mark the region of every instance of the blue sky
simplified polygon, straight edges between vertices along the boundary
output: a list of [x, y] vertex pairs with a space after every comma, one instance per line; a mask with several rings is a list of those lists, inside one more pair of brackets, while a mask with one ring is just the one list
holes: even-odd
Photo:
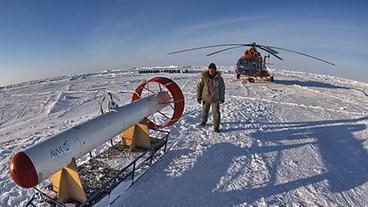
[[221, 65], [234, 65], [243, 52], [243, 49], [237, 49], [209, 57], [204, 56], [213, 49], [168, 56], [167, 52], [199, 46], [226, 43], [250, 43], [254, 41], [262, 44], [288, 48], [312, 54], [336, 63], [334, 67], [293, 54], [281, 52], [284, 61], [271, 59], [276, 68], [284, 68], [292, 70], [334, 75], [367, 82], [368, 78], [367, 60], [368, 56], [368, 3], [364, 1], [271, 1], [249, 1], [245, 0], [231, 1], [188, 0], [184, 1], [165, 0], [147, 1], [66, 1], [44, 1], [40, 0], [26, 1], [0, 1], [0, 85], [59, 75], [92, 72], [110, 69], [130, 68], [137, 66], [168, 65], [208, 65], [211, 61]]

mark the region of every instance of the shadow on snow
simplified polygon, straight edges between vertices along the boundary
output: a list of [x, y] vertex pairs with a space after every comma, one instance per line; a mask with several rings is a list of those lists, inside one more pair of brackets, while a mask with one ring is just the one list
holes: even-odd
[[354, 90], [358, 91], [362, 93], [366, 96], [368, 96], [368, 93], [361, 89], [354, 88], [335, 85], [328, 83], [321, 82], [315, 81], [310, 81], [292, 80], [275, 80], [274, 82], [278, 84], [289, 85], [297, 85], [305, 87], [314, 87], [332, 89], [341, 89]]
[[[167, 175], [168, 164], [159, 166], [154, 170], [149, 171], [144, 178], [137, 183], [132, 190], [127, 192], [128, 199], [124, 199], [124, 204], [131, 205], [142, 205], [148, 203], [142, 198], [148, 198], [152, 206], [224, 206], [255, 202], [261, 198], [288, 192], [297, 188], [327, 180], [330, 192], [340, 192], [349, 190], [359, 186], [368, 181], [368, 156], [360, 141], [354, 137], [353, 133], [364, 130], [368, 127], [364, 124], [357, 124], [358, 121], [367, 120], [368, 116], [359, 119], [345, 120], [337, 120], [306, 122], [274, 123], [261, 123], [266, 131], [254, 132], [251, 136], [271, 146], [253, 146], [247, 149], [241, 148], [229, 143], [220, 143], [211, 145], [191, 168], [178, 177], [171, 177]], [[274, 162], [266, 166], [271, 179], [260, 187], [244, 187], [238, 190], [223, 192], [215, 190], [221, 178], [228, 174], [228, 169], [234, 158], [241, 156], [249, 157], [253, 154], [258, 154], [263, 157], [269, 157], [270, 153], [276, 154]], [[311, 145], [315, 146], [325, 167], [325, 171], [312, 175], [300, 175], [306, 177], [283, 183], [276, 183], [277, 169], [280, 164], [280, 153], [286, 150]], [[192, 150], [185, 149], [170, 151], [161, 163], [168, 163], [172, 160], [188, 154]], [[286, 140], [297, 144], [283, 144]], [[162, 185], [162, 190], [156, 187]], [[309, 137], [307, 142], [305, 137]]]

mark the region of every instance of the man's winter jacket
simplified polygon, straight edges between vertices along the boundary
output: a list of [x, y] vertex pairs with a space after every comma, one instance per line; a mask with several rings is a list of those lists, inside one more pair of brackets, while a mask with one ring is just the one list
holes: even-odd
[[225, 100], [225, 86], [223, 78], [221, 77], [221, 73], [217, 71], [213, 78], [210, 76], [208, 70], [202, 72], [201, 79], [198, 84], [197, 87], [197, 98], [198, 100], [202, 100], [207, 103], [211, 103], [224, 102]]

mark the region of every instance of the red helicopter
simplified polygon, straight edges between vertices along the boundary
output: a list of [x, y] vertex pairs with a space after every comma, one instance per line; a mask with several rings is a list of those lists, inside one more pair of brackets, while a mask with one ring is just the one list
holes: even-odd
[[[221, 47], [226, 47], [226, 48], [216, 51], [206, 55], [209, 56], [229, 50], [238, 48], [243, 47], [250, 47], [244, 53], [244, 55], [239, 58], [237, 62], [235, 71], [237, 80], [242, 76], [247, 77], [249, 82], [254, 83], [256, 78], [267, 79], [273, 82], [274, 78], [268, 71], [266, 65], [266, 60], [270, 58], [270, 54], [278, 59], [283, 60], [282, 58], [278, 56], [279, 52], [275, 50], [281, 50], [294, 53], [318, 60], [331, 65], [335, 65], [335, 64], [317, 57], [304, 53], [288, 49], [273, 46], [269, 46], [257, 44], [255, 42], [248, 44], [229, 44], [213, 45], [193, 48], [172, 52], [168, 53], [169, 55], [179, 53], [191, 51], [195, 50], [212, 48]], [[268, 52], [268, 55], [263, 56], [258, 52], [256, 48], [258, 48], [264, 51]]]

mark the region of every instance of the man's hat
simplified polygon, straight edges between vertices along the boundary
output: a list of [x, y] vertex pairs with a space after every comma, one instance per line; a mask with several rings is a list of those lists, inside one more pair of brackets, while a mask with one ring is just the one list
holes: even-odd
[[217, 68], [215, 64], [214, 63], [210, 63], [210, 66], [209, 64], [208, 69], [212, 69], [217, 70]]

